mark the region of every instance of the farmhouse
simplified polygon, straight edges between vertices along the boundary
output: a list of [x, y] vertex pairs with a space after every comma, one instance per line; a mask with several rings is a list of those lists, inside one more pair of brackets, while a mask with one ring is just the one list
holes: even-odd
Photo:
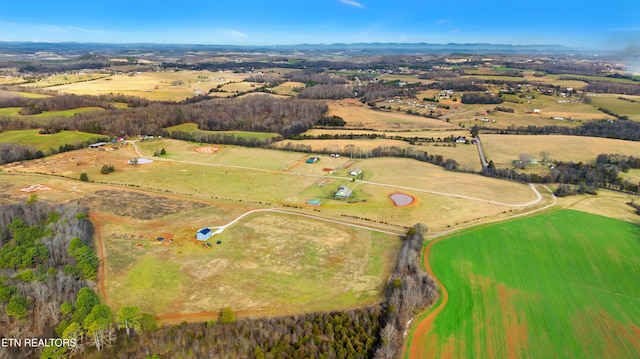
[[356, 169], [351, 171], [348, 173], [352, 176], [357, 176], [361, 174], [362, 172], [362, 170], [360, 169]]
[[200, 228], [196, 233], [196, 239], [199, 240], [204, 241], [212, 237], [213, 233], [209, 228]]
[[338, 188], [338, 190], [334, 196], [337, 198], [349, 198], [351, 195], [352, 194], [352, 190], [348, 189], [346, 186], [342, 185]]

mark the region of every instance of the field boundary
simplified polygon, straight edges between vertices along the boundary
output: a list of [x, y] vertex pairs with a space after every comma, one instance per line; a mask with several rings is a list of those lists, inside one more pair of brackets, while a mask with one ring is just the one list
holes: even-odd
[[416, 342], [415, 337], [425, 337], [425, 334], [432, 328], [434, 320], [437, 316], [444, 308], [448, 301], [448, 292], [446, 288], [433, 272], [429, 260], [429, 256], [431, 249], [436, 243], [449, 238], [451, 234], [474, 227], [486, 225], [509, 220], [533, 214], [550, 208], [556, 205], [557, 199], [551, 190], [545, 185], [541, 185], [551, 193], [553, 202], [540, 208], [525, 212], [516, 214], [505, 218], [489, 220], [479, 223], [437, 233], [431, 236], [431, 240], [426, 246], [423, 252], [423, 266], [426, 271], [436, 282], [440, 288], [441, 295], [436, 307], [430, 308], [420, 313], [410, 320], [408, 324], [409, 329], [407, 337], [404, 344], [402, 357], [406, 359], [410, 358], [421, 359], [425, 358], [425, 351], [426, 347], [420, 342]]

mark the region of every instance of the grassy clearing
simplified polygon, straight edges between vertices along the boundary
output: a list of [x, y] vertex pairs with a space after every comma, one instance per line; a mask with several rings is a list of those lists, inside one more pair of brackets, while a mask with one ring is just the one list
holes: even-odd
[[13, 93], [23, 97], [30, 98], [44, 98], [53, 97], [50, 95], [41, 94], [26, 92], [11, 92], [9, 93]]
[[99, 79], [108, 77], [110, 75], [106, 74], [93, 73], [89, 74], [62, 74], [52, 75], [42, 79], [34, 82], [30, 82], [22, 85], [21, 86], [28, 88], [32, 87], [37, 88], [43, 88], [62, 85], [71, 84], [82, 82], [91, 81]]
[[[192, 221], [191, 212], [178, 216], [174, 216], [153, 225], [157, 232], [170, 232], [175, 234], [173, 242], [166, 247], [152, 238], [125, 239], [114, 235], [105, 241], [108, 256], [126, 252], [136, 253], [129, 262], [108, 261], [107, 292], [115, 307], [134, 305], [157, 315], [219, 310], [229, 305], [236, 311], [247, 314], [278, 315], [314, 311], [324, 311], [370, 304], [379, 300], [400, 242], [397, 237], [353, 229], [334, 224], [280, 214], [254, 214], [211, 239], [214, 248], [207, 249], [193, 238], [197, 225]], [[150, 224], [128, 225], [109, 223], [104, 225], [103, 232], [109, 235], [119, 233], [149, 233]], [[313, 234], [307, 230], [313, 227]]]
[[97, 138], [97, 134], [86, 133], [74, 131], [60, 131], [59, 133], [47, 135], [38, 134], [39, 130], [35, 129], [36, 130], [11, 130], [0, 132], [0, 143], [15, 143], [34, 147], [39, 150], [45, 152], [52, 148], [57, 149], [59, 146], [67, 144], [74, 144]]
[[520, 154], [527, 154], [536, 159], [542, 160], [542, 151], [546, 152], [549, 160], [568, 161], [593, 163], [599, 153], [633, 155], [640, 153], [640, 143], [636, 142], [620, 140], [579, 136], [565, 136], [561, 135], [539, 136], [515, 135], [481, 135], [484, 152], [488, 160], [493, 160], [496, 166], [502, 168], [511, 168], [513, 160], [518, 160]]
[[10, 117], [17, 116], [21, 116], [19, 112], [22, 110], [22, 107], [8, 107], [4, 108], [0, 108], [0, 116], [6, 116]]
[[165, 129], [170, 133], [174, 131], [179, 131], [191, 133], [196, 133], [206, 135], [230, 135], [235, 137], [250, 138], [254, 138], [262, 140], [272, 138], [279, 136], [279, 134], [275, 133], [256, 132], [240, 131], [214, 131], [198, 130], [198, 124], [192, 123], [185, 123], [180, 125], [172, 126]]
[[414, 345], [426, 345], [433, 357], [449, 356], [459, 358], [496, 357], [567, 357], [634, 358], [640, 356], [640, 340], [637, 334], [640, 326], [640, 286], [637, 280], [640, 230], [636, 225], [582, 212], [564, 210], [472, 229], [452, 236], [434, 245], [428, 259], [435, 274], [443, 283], [449, 293], [449, 299], [433, 323], [433, 327], [427, 338], [414, 338]]
[[104, 109], [99, 107], [86, 107], [67, 110], [55, 111], [45, 111], [39, 114], [35, 115], [21, 115], [20, 112], [23, 109], [20, 107], [9, 107], [5, 108], [0, 108], [0, 116], [21, 117], [39, 118], [58, 117], [71, 117], [76, 114], [97, 111], [104, 111]]

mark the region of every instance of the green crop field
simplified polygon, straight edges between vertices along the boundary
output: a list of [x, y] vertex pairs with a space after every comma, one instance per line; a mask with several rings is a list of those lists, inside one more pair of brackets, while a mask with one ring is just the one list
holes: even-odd
[[95, 134], [73, 131], [62, 131], [58, 133], [47, 135], [39, 135], [39, 130], [35, 129], [36, 130], [12, 130], [0, 132], [0, 143], [15, 143], [34, 147], [35, 148], [44, 152], [52, 148], [57, 149], [59, 146], [67, 144], [73, 144], [100, 137]]
[[427, 337], [414, 337], [414, 345], [423, 345], [428, 357], [483, 358], [636, 358], [640, 356], [640, 260], [640, 227], [631, 223], [571, 210], [561, 210], [544, 214], [471, 229], [437, 242], [431, 248], [428, 259], [431, 268], [448, 292], [448, 300], [434, 319]]

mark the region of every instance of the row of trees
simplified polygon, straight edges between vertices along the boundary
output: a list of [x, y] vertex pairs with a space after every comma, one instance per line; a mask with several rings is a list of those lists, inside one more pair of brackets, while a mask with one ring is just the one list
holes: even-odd
[[490, 127], [480, 127], [481, 132], [486, 133], [513, 134], [546, 135], [556, 134], [582, 136], [611, 138], [635, 141], [640, 141], [640, 122], [625, 120], [609, 121], [611, 120], [601, 120], [599, 121], [593, 121], [585, 122], [581, 127], [553, 126], [537, 126], [533, 125], [525, 126], [518, 126], [512, 125], [505, 129], [494, 129]]
[[302, 144], [293, 144], [290, 141], [283, 146], [274, 146], [272, 147], [280, 150], [312, 153], [330, 154], [335, 153], [352, 158], [365, 158], [388, 157], [411, 158], [419, 161], [426, 162], [440, 166], [446, 170], [453, 171], [461, 169], [460, 165], [455, 159], [446, 159], [441, 155], [430, 154], [426, 151], [423, 151], [412, 148], [402, 148], [394, 146], [379, 146], [375, 148], [365, 148], [354, 145], [346, 145], [341, 149], [325, 148], [312, 150], [311, 146]]
[[482, 175], [532, 183], [555, 183], [574, 186], [565, 186], [558, 192], [559, 196], [586, 193], [593, 193], [595, 187], [611, 189], [640, 194], [640, 183], [636, 183], [625, 180], [619, 176], [620, 170], [625, 172], [632, 168], [640, 168], [640, 159], [630, 156], [600, 154], [594, 164], [586, 164], [582, 162], [556, 162], [550, 174], [542, 176], [536, 173], [519, 173], [512, 169], [497, 169], [492, 162], [482, 171]]
[[380, 346], [376, 349], [375, 358], [395, 358], [403, 342], [403, 334], [406, 329], [411, 318], [438, 300], [439, 296], [439, 289], [434, 279], [422, 269], [420, 262], [422, 252], [423, 234], [428, 230], [424, 225], [416, 224], [408, 232], [398, 255], [396, 265], [386, 290], [385, 314], [382, 319], [380, 334]]

